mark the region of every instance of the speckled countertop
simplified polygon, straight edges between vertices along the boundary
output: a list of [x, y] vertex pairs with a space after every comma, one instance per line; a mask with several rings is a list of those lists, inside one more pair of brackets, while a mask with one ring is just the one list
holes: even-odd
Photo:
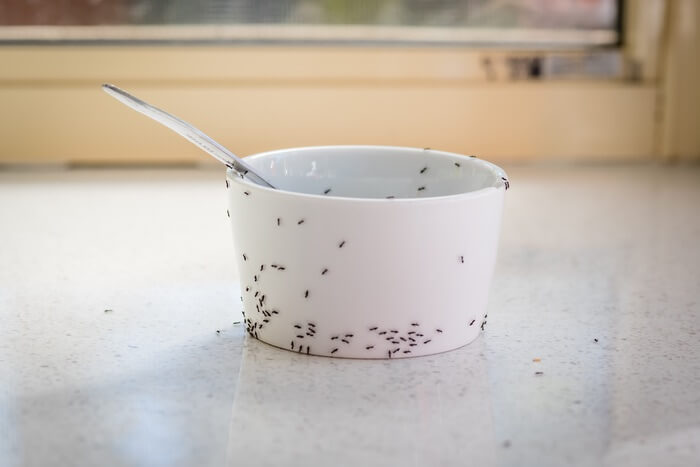
[[242, 327], [232, 325], [240, 309], [222, 172], [197, 170], [0, 172], [0, 466], [33, 466], [415, 466], [679, 466], [700, 465], [700, 168], [620, 167], [511, 168], [500, 251], [485, 333], [475, 343], [447, 354], [397, 361], [359, 361], [300, 356], [245, 338]]

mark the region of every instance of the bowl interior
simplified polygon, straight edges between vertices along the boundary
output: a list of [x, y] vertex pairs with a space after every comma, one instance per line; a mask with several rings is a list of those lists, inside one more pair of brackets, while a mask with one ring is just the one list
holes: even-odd
[[476, 158], [427, 149], [373, 146], [322, 146], [315, 147], [288, 149], [263, 153], [248, 157], [246, 161], [278, 189], [307, 194], [361, 198], [420, 198], [453, 195], [477, 191], [486, 188], [503, 186], [503, 171], [494, 165]]

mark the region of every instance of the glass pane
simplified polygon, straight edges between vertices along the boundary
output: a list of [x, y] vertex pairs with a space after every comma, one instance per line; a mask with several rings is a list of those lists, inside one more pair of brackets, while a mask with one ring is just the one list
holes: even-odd
[[[443, 41], [497, 43], [511, 41], [513, 32], [539, 33], [539, 41], [546, 39], [542, 32], [552, 32], [552, 43], [564, 32], [578, 33], [579, 43], [591, 42], [585, 32], [598, 33], [595, 44], [616, 43], [619, 36], [620, 0], [274, 0], [268, 1], [250, 0], [0, 0], [0, 26], [97, 26], [101, 25], [124, 26], [241, 26], [260, 25], [273, 26], [307, 26], [311, 32], [315, 26], [337, 26], [332, 33], [343, 39], [343, 31], [349, 31], [351, 26], [372, 26], [376, 28], [407, 27], [444, 30], [436, 32]], [[232, 37], [200, 29], [193, 37], [200, 39], [224, 39]], [[109, 34], [101, 34], [100, 30], [92, 28], [90, 33], [97, 39], [109, 39]], [[307, 39], [324, 39], [328, 36], [309, 33]], [[252, 38], [264, 40], [266, 36], [258, 30]], [[129, 38], [139, 38], [138, 30], [130, 32]], [[409, 36], [388, 35], [399, 40]], [[528, 43], [527, 33], [519, 39]], [[498, 38], [499, 31], [510, 35]], [[382, 40], [382, 34], [369, 38]], [[2, 28], [6, 33], [14, 28]], [[302, 33], [295, 38], [305, 38]], [[416, 40], [423, 40], [419, 35]]]

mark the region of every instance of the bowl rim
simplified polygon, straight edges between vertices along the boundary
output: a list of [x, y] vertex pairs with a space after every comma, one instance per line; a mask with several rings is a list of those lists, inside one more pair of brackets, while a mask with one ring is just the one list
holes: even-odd
[[425, 151], [462, 162], [481, 165], [502, 179], [498, 186], [492, 186], [456, 194], [437, 196], [398, 198], [375, 198], [336, 196], [320, 195], [267, 187], [263, 186], [240, 177], [231, 168], [227, 168], [226, 175], [228, 180], [251, 188], [269, 192], [280, 195], [332, 202], [344, 201], [349, 202], [395, 204], [441, 202], [449, 200], [460, 200], [478, 198], [500, 191], [507, 191], [509, 184], [508, 174], [500, 167], [490, 162], [477, 157], [429, 148], [383, 145], [319, 145], [317, 146], [306, 146], [277, 149], [253, 154], [245, 157], [245, 159], [255, 160], [287, 152], [309, 150], [336, 149], [385, 150], [396, 150]]

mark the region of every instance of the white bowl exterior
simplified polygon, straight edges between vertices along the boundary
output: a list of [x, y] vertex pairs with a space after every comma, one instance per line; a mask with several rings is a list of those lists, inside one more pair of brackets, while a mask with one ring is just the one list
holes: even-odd
[[462, 346], [477, 338], [484, 321], [490, 284], [495, 263], [505, 189], [492, 187], [478, 192], [440, 198], [373, 200], [310, 196], [262, 188], [242, 180], [229, 171], [228, 178], [230, 211], [247, 329], [252, 336], [272, 345], [305, 354], [357, 358], [397, 358], [433, 354]]

